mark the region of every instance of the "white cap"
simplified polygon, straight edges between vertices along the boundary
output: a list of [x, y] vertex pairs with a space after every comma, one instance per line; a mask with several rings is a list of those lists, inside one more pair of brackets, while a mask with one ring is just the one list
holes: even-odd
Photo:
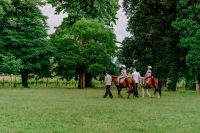
[[125, 67], [127, 66], [123, 65], [120, 67], [127, 68]]
[[152, 67], [150, 66], [146, 67], [149, 69], [152, 69]]

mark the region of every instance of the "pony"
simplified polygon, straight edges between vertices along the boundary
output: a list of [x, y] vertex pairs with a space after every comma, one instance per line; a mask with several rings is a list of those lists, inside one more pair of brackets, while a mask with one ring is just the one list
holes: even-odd
[[[148, 96], [151, 96], [148, 91], [148, 89], [154, 88], [154, 97], [157, 91], [158, 93], [158, 98], [160, 98], [162, 93], [161, 92], [163, 85], [162, 80], [159, 79], [155, 77], [152, 76], [146, 79], [148, 81], [144, 81], [144, 77], [140, 77], [140, 86], [142, 90], [142, 96], [143, 98], [145, 94], [144, 93], [144, 89], [146, 89], [146, 92]], [[147, 82], [145, 86], [144, 83], [144, 82]]]
[[132, 78], [133, 77], [127, 77], [129, 76], [125, 77], [125, 78], [122, 83], [121, 82], [119, 86], [118, 81], [119, 81], [118, 78], [120, 77], [111, 75], [112, 79], [113, 83], [114, 82], [118, 92], [118, 97], [121, 97], [122, 98], [121, 92], [122, 88], [126, 88], [130, 89], [127, 91], [128, 95], [129, 96], [127, 97], [128, 99], [131, 93], [132, 93], [134, 97], [135, 93], [134, 95], [135, 87], [136, 87], [135, 82]]

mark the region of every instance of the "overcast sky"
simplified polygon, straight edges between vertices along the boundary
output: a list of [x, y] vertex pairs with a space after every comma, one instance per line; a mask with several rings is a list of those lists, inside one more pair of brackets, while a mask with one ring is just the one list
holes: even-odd
[[[55, 32], [55, 28], [53, 27], [56, 27], [60, 25], [61, 24], [64, 17], [67, 17], [67, 14], [63, 14], [55, 15], [55, 9], [50, 5], [48, 4], [41, 9], [44, 15], [49, 17], [48, 18], [47, 23], [49, 27], [48, 33], [50, 34]], [[127, 25], [127, 19], [125, 13], [124, 13], [122, 8], [121, 7], [117, 14], [118, 21], [117, 19], [116, 24], [114, 27], [114, 31], [117, 37], [117, 39], [120, 43], [124, 38], [124, 37], [129, 36], [131, 35], [126, 31]], [[122, 1], [123, 0], [119, 0], [121, 4]]]

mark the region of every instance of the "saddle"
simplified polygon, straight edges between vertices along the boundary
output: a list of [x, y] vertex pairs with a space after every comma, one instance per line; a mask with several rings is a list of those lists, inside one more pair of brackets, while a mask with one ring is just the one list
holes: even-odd
[[152, 87], [151, 81], [152, 77], [153, 76], [149, 77], [144, 81], [144, 85], [142, 86], [147, 87], [153, 88]]
[[120, 78], [120, 83], [121, 85], [124, 81], [126, 77], [122, 77], [124, 78]]

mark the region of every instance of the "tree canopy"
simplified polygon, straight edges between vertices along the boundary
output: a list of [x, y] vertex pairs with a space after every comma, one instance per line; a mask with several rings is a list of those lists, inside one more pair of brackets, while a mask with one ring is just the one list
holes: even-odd
[[125, 63], [130, 66], [135, 60], [138, 66], [144, 72], [144, 68], [148, 65], [152, 65], [155, 76], [168, 80], [168, 90], [176, 90], [176, 84], [179, 77], [183, 76], [187, 78], [191, 73], [190, 69], [192, 69], [196, 72], [199, 72], [199, 63], [198, 59], [199, 57], [198, 53], [199, 33], [199, 4], [198, 0], [191, 1], [183, 0], [177, 1], [171, 0], [167, 1], [153, 0], [144, 1], [146, 0], [137, 0], [133, 1], [129, 0], [125, 0], [123, 4], [127, 15], [129, 19], [128, 26], [128, 30], [131, 32], [132, 36], [125, 39], [123, 42], [122, 48], [119, 52], [119, 59]]
[[[0, 45], [3, 49], [4, 51], [8, 52], [18, 59], [22, 61], [21, 65], [20, 72], [22, 76], [22, 82], [24, 87], [28, 87], [28, 81], [27, 83], [29, 73], [39, 73], [43, 66], [47, 66], [50, 64], [49, 61], [49, 55], [50, 51], [49, 50], [47, 37], [48, 37], [47, 31], [46, 18], [41, 12], [38, 7], [41, 3], [41, 1], [37, 0], [30, 1], [22, 0], [16, 0], [14, 1], [7, 1], [10, 5], [11, 3], [13, 9], [11, 10], [7, 10], [7, 11], [3, 13], [3, 17], [1, 21], [0, 28], [0, 32], [1, 36]], [[47, 68], [45, 69], [48, 70]]]
[[[62, 34], [68, 34], [68, 30], [78, 21], [83, 19], [90, 20], [94, 19], [100, 23], [107, 26], [111, 28], [114, 23], [115, 23], [116, 17], [117, 12], [119, 8], [118, 0], [76, 0], [78, 1], [71, 0], [73, 1], [66, 0], [62, 1], [56, 0], [48, 0], [48, 3], [52, 4], [56, 9], [57, 13], [59, 13], [62, 11], [67, 12], [68, 16], [68, 17], [63, 20], [62, 24], [58, 27], [56, 31], [52, 36], [52, 38], [56, 38]], [[103, 66], [98, 64], [94, 64], [96, 65], [91, 66], [86, 73], [84, 72], [86, 75], [86, 79], [84, 79], [86, 82], [86, 86], [91, 86], [91, 82], [92, 76], [94, 72], [93, 70], [95, 70], [96, 74], [102, 72], [103, 68]], [[93, 42], [92, 41], [88, 42], [88, 38], [90, 40], [89, 36], [94, 37], [93, 35], [95, 35], [95, 30], [91, 30], [91, 32], [89, 28], [86, 32], [83, 27], [79, 27], [81, 31], [85, 33], [88, 32], [87, 34], [87, 38], [84, 38], [85, 36], [81, 36], [83, 40], [82, 39], [84, 45], [88, 43], [95, 43], [103, 41], [104, 40], [100, 40]], [[79, 69], [75, 71], [72, 69], [66, 73], [70, 75], [70, 76], [75, 74], [75, 73], [79, 72], [79, 77], [83, 77], [85, 76], [80, 76], [80, 66], [73, 67], [75, 65], [71, 65], [68, 67], [72, 68], [71, 67]], [[76, 49], [77, 44], [74, 44], [74, 47], [73, 44], [74, 42], [70, 41], [68, 44], [72, 49]], [[62, 62], [56, 64], [59, 65], [57, 66], [61, 65], [59, 71], [63, 71], [58, 73], [59, 74], [63, 75], [66, 71], [64, 73], [62, 65], [60, 63]], [[91, 63], [92, 65], [94, 61], [96, 62], [97, 60], [102, 63], [103, 62], [101, 58], [95, 59], [95, 57]], [[94, 50], [96, 48], [98, 52], [98, 44], [97, 46], [93, 47]], [[106, 59], [110, 57], [103, 58], [105, 58], [105, 62], [107, 63]], [[82, 68], [87, 67], [89, 66], [84, 66], [83, 64]], [[79, 60], [84, 58], [80, 57], [79, 56]], [[90, 52], [90, 49], [86, 49], [88, 50], [87, 52]], [[71, 64], [75, 64], [77, 63], [71, 62]], [[93, 40], [97, 39], [97, 37], [96, 36]], [[86, 60], [86, 65], [88, 61], [90, 60]], [[92, 25], [91, 28], [95, 28]], [[103, 37], [102, 33], [100, 36]], [[71, 56], [67, 55], [65, 55], [69, 57]], [[76, 32], [76, 34], [80, 31]], [[56, 45], [59, 47], [63, 47]], [[94, 26], [96, 26], [95, 23]], [[78, 78], [81, 79], [83, 78]], [[86, 54], [86, 50], [85, 53]]]
[[187, 49], [188, 52], [186, 56], [186, 62], [189, 67], [195, 72], [197, 77], [199, 77], [200, 73], [200, 52], [199, 54], [200, 48], [200, 20], [199, 16], [200, 8], [200, 4], [198, 0], [190, 1], [182, 0], [178, 2], [177, 8], [178, 12], [176, 20], [174, 21], [172, 25], [176, 30], [176, 31], [179, 35], [180, 41], [178, 45], [181, 48]]
[[118, 0], [61, 0], [63, 1], [57, 0], [46, 0], [55, 7], [56, 7], [56, 12], [59, 13], [62, 11], [68, 13], [68, 21], [63, 23], [69, 23], [70, 26], [78, 20], [83, 19], [81, 18], [98, 19], [99, 22], [108, 25], [112, 25], [111, 22], [115, 22], [116, 18], [116, 14], [119, 8]]
[[[58, 65], [57, 64], [57, 69], [58, 73], [67, 79], [69, 79], [73, 77], [77, 77], [79, 75], [80, 78], [85, 78], [84, 75], [86, 72], [91, 74], [94, 78], [104, 73], [106, 69], [112, 66], [112, 57], [113, 57], [116, 50], [115, 43], [115, 36], [111, 30], [98, 22], [97, 20], [91, 20], [83, 19], [79, 21], [78, 21], [70, 28], [61, 31], [55, 35], [52, 39], [52, 43], [56, 46], [55, 59]], [[84, 88], [84, 82], [80, 88]]]

